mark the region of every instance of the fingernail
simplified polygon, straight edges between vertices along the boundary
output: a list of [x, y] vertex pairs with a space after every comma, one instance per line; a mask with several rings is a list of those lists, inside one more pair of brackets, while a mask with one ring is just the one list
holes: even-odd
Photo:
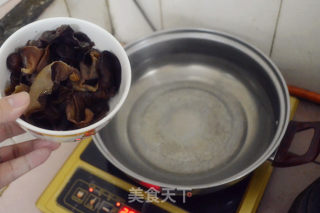
[[13, 108], [17, 108], [27, 105], [29, 102], [29, 94], [26, 92], [21, 92], [13, 95], [11, 95], [6, 98], [8, 98], [7, 100], [11, 107]]

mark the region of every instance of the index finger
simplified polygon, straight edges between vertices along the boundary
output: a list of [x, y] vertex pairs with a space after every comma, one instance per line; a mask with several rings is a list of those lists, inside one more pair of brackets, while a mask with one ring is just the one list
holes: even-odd
[[33, 151], [25, 155], [15, 159], [0, 164], [0, 188], [1, 188], [5, 186], [11, 182], [27, 172], [43, 163], [49, 156], [51, 152], [50, 150], [45, 148], [41, 148]]

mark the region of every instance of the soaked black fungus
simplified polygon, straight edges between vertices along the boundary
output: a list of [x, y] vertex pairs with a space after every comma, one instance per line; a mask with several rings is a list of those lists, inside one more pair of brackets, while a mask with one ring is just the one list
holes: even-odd
[[63, 25], [54, 30], [43, 32], [39, 39], [35, 40], [29, 40], [24, 47], [19, 48], [8, 56], [7, 61], [7, 67], [11, 73], [10, 80], [10, 84], [6, 90], [6, 96], [18, 91], [25, 90], [30, 94], [33, 104], [21, 118], [36, 126], [47, 129], [56, 130], [69, 130], [81, 128], [89, 125], [103, 118], [109, 110], [109, 100], [118, 92], [121, 81], [121, 66], [117, 57], [112, 53], [108, 51], [100, 51], [94, 48], [94, 42], [85, 34], [81, 32], [75, 32], [69, 25]]

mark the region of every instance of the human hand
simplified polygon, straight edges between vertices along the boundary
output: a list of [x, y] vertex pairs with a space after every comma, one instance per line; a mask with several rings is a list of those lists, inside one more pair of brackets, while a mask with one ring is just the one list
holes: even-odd
[[[0, 148], [0, 189], [8, 184], [25, 173], [36, 167], [44, 162], [49, 156], [52, 151], [58, 148], [60, 144], [55, 142], [46, 141], [46, 140], [38, 139], [14, 145]], [[0, 142], [6, 139], [23, 133], [24, 132], [15, 121], [26, 109], [29, 104], [30, 100], [29, 94], [25, 92], [20, 93], [5, 97], [0, 99]]]

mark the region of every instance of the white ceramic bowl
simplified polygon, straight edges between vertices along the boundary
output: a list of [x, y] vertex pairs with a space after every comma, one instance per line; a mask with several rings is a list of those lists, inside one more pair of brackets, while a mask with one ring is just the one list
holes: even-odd
[[82, 139], [95, 133], [105, 126], [115, 115], [117, 113], [127, 97], [129, 91], [131, 80], [131, 69], [128, 57], [125, 51], [119, 42], [108, 32], [104, 29], [92, 23], [80, 19], [62, 17], [52, 18], [40, 20], [27, 25], [18, 30], [7, 39], [0, 48], [0, 96], [3, 98], [5, 89], [10, 79], [10, 73], [6, 65], [6, 60], [9, 54], [13, 52], [18, 48], [24, 46], [28, 40], [38, 39], [43, 32], [49, 30], [53, 30], [64, 24], [69, 25], [76, 31], [80, 31], [84, 33], [95, 43], [94, 47], [100, 50], [108, 50], [117, 56], [121, 65], [121, 84], [117, 95], [112, 98], [109, 103], [110, 109], [104, 118], [86, 127], [80, 129], [64, 131], [57, 131], [45, 129], [35, 126], [19, 118], [17, 122], [22, 128], [36, 137], [62, 142], [80, 141]]

